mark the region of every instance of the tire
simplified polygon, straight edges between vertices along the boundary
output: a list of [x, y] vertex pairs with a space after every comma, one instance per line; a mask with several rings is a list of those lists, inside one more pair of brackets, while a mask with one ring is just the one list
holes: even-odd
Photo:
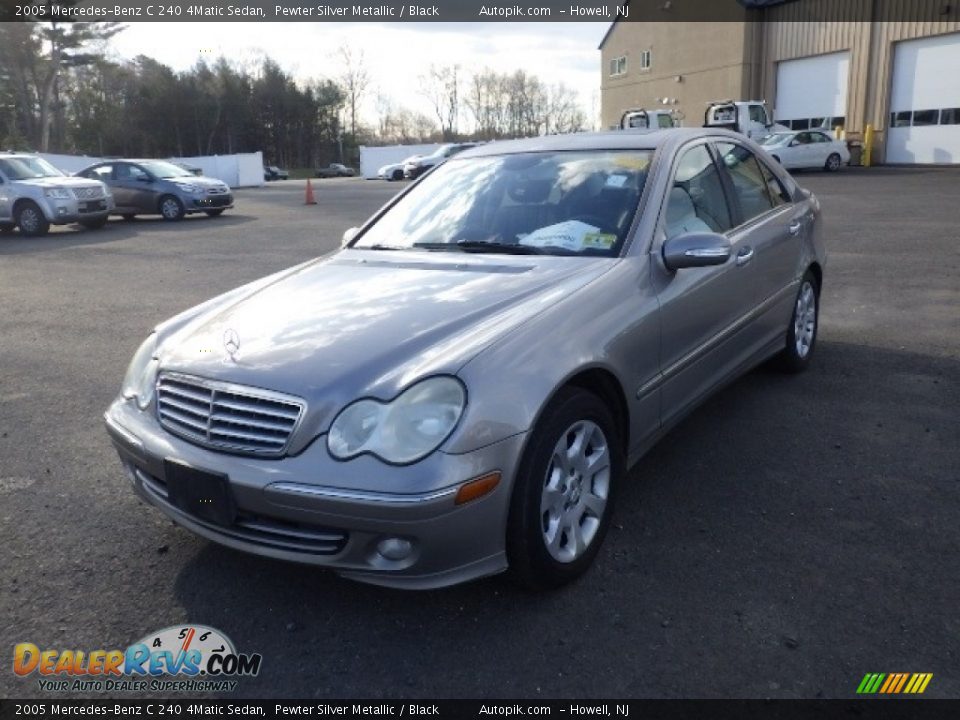
[[50, 224], [39, 207], [31, 201], [26, 201], [19, 206], [16, 210], [16, 223], [20, 228], [22, 234], [29, 237], [37, 237], [46, 235], [49, 230]]
[[223, 214], [224, 209], [216, 209], [212, 210], [207, 210], [203, 212], [210, 217], [217, 217]]
[[823, 169], [827, 172], [837, 172], [842, 165], [842, 160], [839, 154], [833, 153], [828, 157]]
[[80, 224], [86, 228], [92, 230], [103, 228], [107, 224], [108, 216], [104, 216], [99, 218], [81, 220]]
[[394, 170], [392, 174], [390, 179], [394, 181], [399, 181], [404, 179], [403, 170], [399, 169], [398, 170]]
[[127, 222], [131, 222], [135, 220], [136, 219], [136, 215], [132, 214], [122, 214], [122, 219]]
[[158, 209], [164, 220], [173, 222], [182, 220], [185, 214], [184, 206], [180, 200], [172, 195], [165, 195], [160, 198], [158, 205]]
[[802, 372], [808, 367], [815, 348], [819, 325], [819, 301], [820, 289], [814, 275], [808, 270], [801, 281], [786, 334], [785, 347], [775, 358], [777, 366], [785, 372], [794, 373]]
[[[610, 523], [617, 484], [622, 476], [625, 463], [617, 427], [610, 409], [594, 394], [579, 388], [562, 388], [545, 409], [530, 438], [521, 460], [512, 495], [507, 530], [507, 553], [511, 573], [521, 585], [536, 590], [553, 588], [571, 582], [585, 572], [598, 552]], [[597, 465], [587, 472], [589, 458]], [[574, 457], [560, 460], [574, 450]]]

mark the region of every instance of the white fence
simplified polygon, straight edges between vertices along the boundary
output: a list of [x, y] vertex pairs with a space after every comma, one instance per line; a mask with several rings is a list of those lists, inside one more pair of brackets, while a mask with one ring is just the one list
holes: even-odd
[[[217, 156], [205, 156], [178, 158], [168, 158], [174, 162], [181, 162], [201, 168], [203, 175], [223, 181], [232, 187], [258, 187], [264, 184], [262, 152]], [[104, 159], [95, 157], [52, 154], [40, 154], [61, 171], [72, 174]]]
[[419, 144], [417, 145], [401, 145], [369, 147], [365, 146], [360, 146], [360, 174], [367, 179], [377, 178], [378, 169], [384, 165], [398, 163], [414, 155], [428, 155], [438, 148], [440, 144]]

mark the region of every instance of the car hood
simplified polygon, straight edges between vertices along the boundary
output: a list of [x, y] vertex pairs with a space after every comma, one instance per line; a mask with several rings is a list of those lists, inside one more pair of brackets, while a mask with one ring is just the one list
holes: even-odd
[[43, 188], [61, 187], [74, 189], [87, 188], [94, 188], [103, 189], [104, 184], [99, 181], [80, 177], [70, 176], [58, 176], [56, 177], [47, 177], [30, 179], [17, 181], [18, 183]]
[[176, 184], [181, 184], [198, 186], [205, 190], [213, 188], [223, 188], [228, 187], [226, 183], [218, 179], [202, 176], [185, 176], [174, 178], [166, 178], [163, 180]]
[[[228, 294], [226, 301], [206, 303], [194, 318], [165, 337], [162, 326], [158, 356], [162, 371], [178, 372], [292, 394], [307, 400], [311, 434], [323, 431], [343, 404], [367, 395], [389, 400], [413, 381], [430, 374], [453, 373], [485, 347], [545, 309], [554, 306], [614, 266], [616, 259], [538, 256], [502, 256], [405, 251], [399, 252], [350, 249], [302, 266], [248, 292]], [[223, 341], [228, 332], [239, 341], [239, 348], [231, 358]]]

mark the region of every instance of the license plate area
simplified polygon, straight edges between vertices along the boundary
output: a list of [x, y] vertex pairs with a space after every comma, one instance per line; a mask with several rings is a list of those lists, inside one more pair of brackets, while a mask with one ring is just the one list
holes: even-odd
[[233, 524], [236, 516], [236, 506], [226, 475], [197, 469], [171, 460], [165, 460], [164, 467], [169, 501], [175, 506], [188, 514], [222, 526], [229, 526]]

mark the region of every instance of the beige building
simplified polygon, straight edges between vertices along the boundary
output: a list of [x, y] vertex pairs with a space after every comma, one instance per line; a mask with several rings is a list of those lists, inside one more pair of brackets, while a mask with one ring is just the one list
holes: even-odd
[[875, 128], [874, 158], [891, 163], [960, 164], [960, 3], [931, 0], [796, 0], [760, 9], [747, 9], [733, 0], [713, 0], [730, 6], [725, 22], [701, 22], [703, 5], [693, 0], [628, 1], [628, 18], [614, 21], [600, 45], [602, 60], [602, 126], [617, 127], [622, 113], [629, 108], [673, 109], [684, 126], [702, 126], [707, 103], [719, 100], [765, 100], [777, 121], [795, 128], [842, 125], [851, 139], [862, 138], [867, 123]]

